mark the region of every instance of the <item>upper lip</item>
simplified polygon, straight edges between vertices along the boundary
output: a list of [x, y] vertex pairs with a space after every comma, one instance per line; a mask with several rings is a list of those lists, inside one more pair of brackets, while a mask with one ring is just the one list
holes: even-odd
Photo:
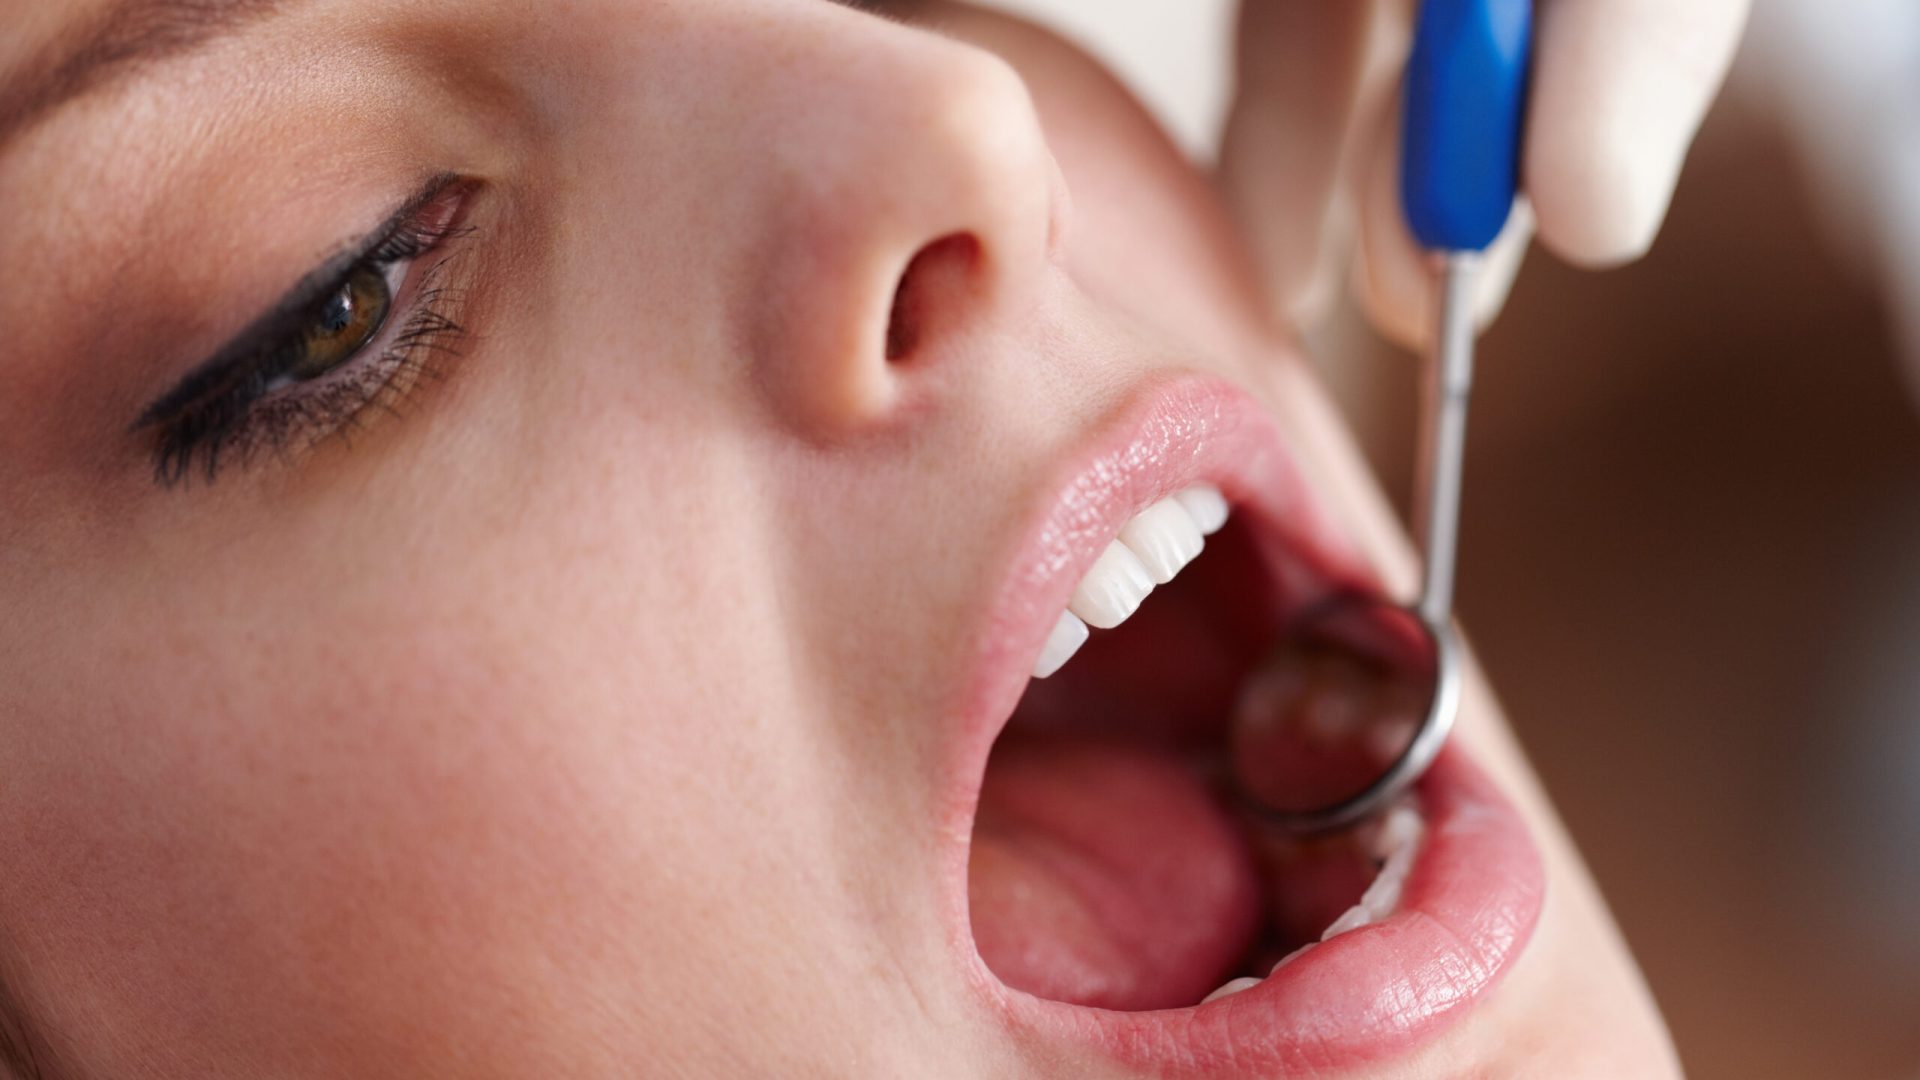
[[[951, 938], [963, 946], [972, 981], [1024, 1036], [1082, 1042], [1090, 1053], [1161, 1073], [1234, 1076], [1253, 1071], [1338, 1068], [1402, 1051], [1433, 1032], [1492, 986], [1524, 945], [1541, 907], [1543, 870], [1519, 815], [1454, 747], [1421, 784], [1431, 831], [1396, 915], [1313, 951], [1251, 991], [1197, 1008], [1126, 1014], [1042, 1000], [1003, 985], [972, 950], [966, 900], [968, 847], [956, 843], [949, 852]], [[1078, 450], [1029, 514], [1025, 533], [989, 607], [945, 759], [945, 836], [969, 837], [990, 750], [1026, 688], [1036, 653], [1083, 573], [1129, 518], [1157, 500], [1196, 483], [1220, 488], [1290, 586], [1378, 589], [1372, 570], [1317, 505], [1278, 428], [1257, 401], [1230, 381], [1176, 374], [1143, 385]]]

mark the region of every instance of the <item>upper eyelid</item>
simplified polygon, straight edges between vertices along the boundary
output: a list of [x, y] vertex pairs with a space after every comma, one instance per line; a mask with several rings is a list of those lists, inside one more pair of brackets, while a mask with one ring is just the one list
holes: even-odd
[[381, 224], [345, 246], [343, 250], [303, 276], [269, 311], [260, 316], [180, 380], [174, 387], [143, 409], [129, 430], [135, 432], [159, 424], [204, 398], [245, 369], [247, 361], [264, 349], [300, 331], [314, 307], [339, 287], [339, 282], [355, 266], [375, 254], [457, 179], [453, 173], [438, 173]]

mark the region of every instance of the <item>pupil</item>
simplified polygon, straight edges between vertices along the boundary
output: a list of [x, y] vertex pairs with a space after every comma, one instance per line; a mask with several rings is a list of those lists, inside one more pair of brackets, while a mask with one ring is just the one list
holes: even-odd
[[349, 285], [333, 296], [322, 310], [319, 317], [320, 328], [327, 334], [336, 334], [345, 329], [353, 321], [353, 307], [351, 286]]
[[384, 279], [376, 270], [364, 267], [355, 271], [339, 291], [332, 295], [314, 312], [295, 345], [295, 354], [281, 376], [285, 382], [296, 382], [318, 378], [351, 359], [379, 331], [390, 302]]

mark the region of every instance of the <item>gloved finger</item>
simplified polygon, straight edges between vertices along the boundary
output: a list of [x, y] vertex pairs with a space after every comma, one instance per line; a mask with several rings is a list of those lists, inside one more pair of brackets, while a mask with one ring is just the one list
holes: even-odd
[[1272, 312], [1295, 326], [1311, 324], [1335, 297], [1352, 225], [1351, 209], [1343, 204], [1344, 180], [1356, 150], [1356, 118], [1371, 110], [1370, 103], [1394, 92], [1396, 65], [1376, 47], [1380, 19], [1405, 17], [1402, 0], [1245, 0], [1240, 9], [1237, 34], [1237, 86], [1222, 145], [1219, 181], [1258, 258]]
[[1536, 11], [1532, 78], [1521, 184], [1534, 204], [1541, 241], [1552, 251], [1575, 264], [1600, 267], [1631, 261], [1647, 251], [1665, 216], [1686, 151], [1726, 73], [1747, 14], [1747, 0], [1542, 0]]
[[[1353, 264], [1352, 287], [1367, 317], [1386, 337], [1411, 348], [1424, 348], [1434, 333], [1438, 289], [1433, 255], [1420, 247], [1407, 225], [1399, 194], [1401, 111], [1397, 103], [1377, 122], [1355, 196], [1359, 207], [1360, 233]], [[1528, 199], [1518, 199], [1502, 232], [1484, 254], [1474, 282], [1474, 317], [1479, 328], [1489, 325], [1503, 305], [1532, 240], [1535, 218]]]

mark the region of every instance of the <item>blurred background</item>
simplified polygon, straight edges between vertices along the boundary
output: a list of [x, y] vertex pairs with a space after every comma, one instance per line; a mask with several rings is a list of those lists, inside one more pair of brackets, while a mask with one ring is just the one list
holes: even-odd
[[[1920, 50], [1920, 1], [1759, 0], [1727, 91], [1705, 125], [1656, 248], [1641, 264], [1605, 274], [1576, 273], [1536, 250], [1482, 349], [1470, 446], [1460, 609], [1519, 732], [1606, 892], [1669, 1021], [1690, 1075], [1703, 1078], [1920, 1078]], [[1127, 78], [1199, 161], [1210, 160], [1230, 81], [1231, 0], [997, 0], [1075, 37]], [[1403, 506], [1410, 480], [1416, 368], [1347, 311], [1316, 337], [1314, 355], [1356, 422], [1378, 471]]]

